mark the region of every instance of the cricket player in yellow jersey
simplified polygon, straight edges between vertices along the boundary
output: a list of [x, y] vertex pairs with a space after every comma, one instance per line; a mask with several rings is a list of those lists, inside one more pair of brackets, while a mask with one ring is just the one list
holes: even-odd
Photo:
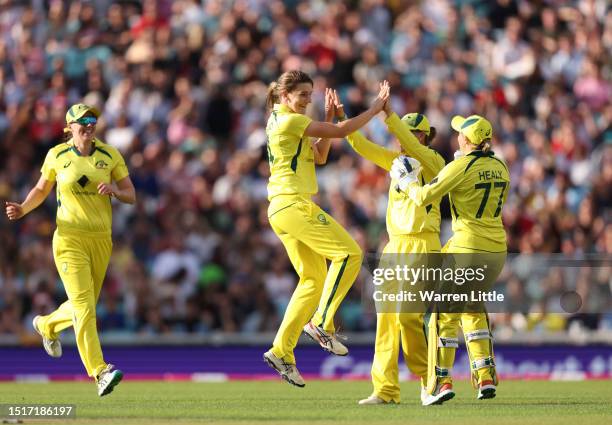
[[[401, 176], [400, 187], [417, 205], [426, 205], [437, 200], [448, 193], [451, 206], [453, 235], [443, 249], [446, 253], [483, 254], [495, 254], [503, 260], [507, 251], [506, 236], [501, 217], [501, 212], [508, 193], [510, 178], [506, 164], [491, 151], [492, 126], [487, 119], [477, 115], [467, 117], [455, 116], [450, 126], [459, 133], [458, 138], [460, 153], [456, 159], [445, 167], [429, 184], [423, 186], [418, 183], [416, 175], [418, 168], [407, 170], [402, 161], [397, 160], [392, 166]], [[430, 395], [423, 403], [424, 405], [439, 404], [454, 397], [450, 373], [458, 344], [458, 329], [460, 322], [465, 336], [472, 373], [472, 382], [478, 389], [478, 399], [486, 399], [495, 397], [497, 381], [494, 359], [491, 330], [486, 312], [478, 313], [451, 313], [440, 312], [433, 313], [429, 325], [429, 346], [428, 391]], [[493, 272], [495, 278], [502, 269], [497, 263]]]
[[[398, 360], [400, 349], [400, 342], [405, 361], [412, 373], [421, 378], [422, 398], [426, 395], [425, 388], [427, 380], [427, 337], [423, 324], [423, 313], [404, 313], [378, 312], [375, 352], [372, 368], [373, 393], [367, 398], [360, 401], [360, 405], [370, 405], [400, 402], [400, 394]], [[444, 159], [435, 151], [427, 146], [435, 136], [435, 128], [430, 127], [428, 120], [423, 114], [417, 113], [406, 114], [401, 120], [391, 109], [388, 101], [384, 109], [387, 115], [386, 123], [391, 133], [395, 135], [400, 143], [401, 151], [389, 150], [368, 140], [358, 131], [348, 136], [349, 143], [357, 153], [384, 169], [390, 172], [393, 161], [402, 154], [412, 156], [423, 165], [418, 179], [423, 184], [432, 180], [445, 165]], [[392, 179], [389, 190], [389, 199], [386, 216], [386, 221], [389, 240], [383, 251], [383, 256], [393, 256], [397, 254], [440, 252], [441, 248], [439, 239], [440, 219], [439, 200], [428, 205], [418, 206], [404, 193], [396, 189], [397, 179]], [[337, 114], [342, 117], [344, 112], [334, 91]]]
[[[268, 215], [271, 227], [281, 240], [299, 277], [299, 282], [290, 301], [271, 349], [264, 354], [264, 360], [288, 382], [302, 388], [305, 384], [296, 366], [293, 350], [302, 331], [320, 344], [323, 349], [337, 355], [346, 355], [349, 350], [335, 337], [334, 315], [344, 297], [352, 285], [360, 269], [363, 255], [360, 248], [343, 227], [310, 199], [318, 190], [314, 164], [325, 164], [330, 145], [330, 138], [343, 138], [360, 128], [381, 111], [389, 95], [389, 87], [387, 82], [382, 83], [379, 93], [369, 109], [357, 117], [335, 124], [328, 122], [317, 122], [305, 115], [306, 108], [311, 101], [313, 81], [306, 73], [299, 71], [287, 71], [271, 84], [268, 93], [268, 106], [271, 110], [266, 129], [271, 174], [268, 185], [269, 210]], [[331, 105], [331, 92], [326, 90], [326, 109]]]
[[95, 137], [96, 124], [100, 114], [97, 109], [83, 104], [74, 104], [66, 114], [66, 132], [72, 134], [68, 140], [50, 149], [42, 166], [40, 179], [21, 204], [6, 202], [6, 213], [10, 220], [19, 219], [40, 205], [46, 198], [56, 183], [57, 190], [57, 227], [53, 237], [53, 255], [68, 298], [58, 309], [46, 316], [36, 316], [33, 321], [34, 330], [41, 335], [46, 352], [53, 357], [60, 357], [62, 353], [59, 337], [60, 332], [70, 326], [74, 327], [79, 354], [89, 376], [95, 378], [99, 397], [109, 394], [122, 378], [122, 372], [104, 361], [96, 326], [96, 305], [112, 251], [111, 230], [112, 216], [111, 197], [130, 204], [135, 202], [135, 191], [123, 158], [115, 148], [103, 143]]

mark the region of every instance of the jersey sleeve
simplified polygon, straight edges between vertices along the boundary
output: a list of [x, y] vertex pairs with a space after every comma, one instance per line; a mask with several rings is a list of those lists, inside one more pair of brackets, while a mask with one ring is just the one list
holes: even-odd
[[300, 139], [304, 136], [305, 131], [312, 121], [312, 118], [302, 114], [294, 113], [289, 115], [289, 116], [285, 123], [285, 128], [283, 132], [286, 132]]
[[385, 121], [389, 129], [398, 139], [404, 151], [410, 156], [416, 159], [426, 168], [434, 174], [436, 174], [445, 167], [445, 162], [441, 155], [434, 150], [421, 144], [418, 140], [400, 119], [397, 114], [392, 113]]
[[111, 176], [114, 181], [119, 181], [123, 179], [129, 175], [128, 169], [125, 163], [124, 159], [118, 150], [113, 149], [113, 156], [116, 158], [114, 164], [113, 168], [111, 171]]
[[427, 205], [440, 198], [455, 188], [461, 181], [465, 167], [463, 161], [455, 161], [450, 163], [440, 171], [440, 173], [428, 184], [421, 186], [416, 182], [409, 185], [406, 191], [408, 195], [418, 206]]
[[388, 171], [391, 169], [392, 162], [399, 154], [399, 153], [389, 150], [372, 142], [365, 137], [361, 132], [357, 131], [347, 136], [348, 142], [355, 152], [361, 156], [373, 162], [378, 166]]
[[47, 154], [43, 164], [41, 168], [41, 172], [42, 176], [48, 181], [55, 182], [56, 180], [56, 172], [55, 167], [56, 159], [55, 154], [53, 150], [49, 150]]

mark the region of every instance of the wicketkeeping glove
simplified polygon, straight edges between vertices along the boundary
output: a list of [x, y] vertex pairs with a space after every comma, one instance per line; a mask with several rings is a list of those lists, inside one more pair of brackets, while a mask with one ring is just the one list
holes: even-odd
[[397, 181], [395, 188], [398, 191], [405, 191], [410, 183], [416, 182], [421, 166], [420, 162], [413, 158], [402, 155], [400, 155], [393, 161], [390, 173], [391, 178]]

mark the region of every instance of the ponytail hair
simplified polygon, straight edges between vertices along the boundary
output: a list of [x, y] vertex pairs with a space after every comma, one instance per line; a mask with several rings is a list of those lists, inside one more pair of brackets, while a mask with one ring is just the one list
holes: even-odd
[[273, 108], [274, 104], [279, 103], [280, 99], [280, 95], [278, 91], [278, 84], [275, 80], [273, 82], [269, 84], [267, 92], [266, 104], [266, 108], [269, 110]]
[[477, 148], [474, 150], [479, 150], [485, 153], [489, 152], [491, 149], [491, 139], [487, 139], [483, 141], [476, 147]]
[[298, 70], [292, 70], [283, 73], [278, 79], [278, 80], [271, 83], [268, 87], [266, 106], [269, 110], [277, 103], [279, 103], [281, 94], [290, 92], [294, 90], [296, 86], [302, 83], [309, 83], [310, 85], [314, 85], [312, 78], [305, 72]]
[[437, 134], [437, 132], [436, 128], [432, 126], [430, 129], [429, 135], [427, 135], [426, 140], [426, 145], [429, 145], [435, 138]]
[[72, 132], [69, 128], [68, 126], [64, 128], [62, 136], [60, 138], [60, 143], [65, 143], [67, 142], [73, 137]]

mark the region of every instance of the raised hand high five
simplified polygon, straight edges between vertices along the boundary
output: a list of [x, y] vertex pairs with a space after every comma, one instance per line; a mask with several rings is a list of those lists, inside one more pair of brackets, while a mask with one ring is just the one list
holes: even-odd
[[346, 117], [343, 105], [340, 101], [337, 91], [334, 89], [332, 94], [333, 98], [333, 102], [335, 109], [336, 114], [336, 118], [340, 119], [341, 120], [345, 119]]
[[380, 89], [378, 94], [376, 98], [372, 104], [372, 108], [378, 112], [379, 112], [384, 108], [385, 104], [389, 98], [390, 92], [390, 87], [388, 81], [384, 80], [380, 85]]

